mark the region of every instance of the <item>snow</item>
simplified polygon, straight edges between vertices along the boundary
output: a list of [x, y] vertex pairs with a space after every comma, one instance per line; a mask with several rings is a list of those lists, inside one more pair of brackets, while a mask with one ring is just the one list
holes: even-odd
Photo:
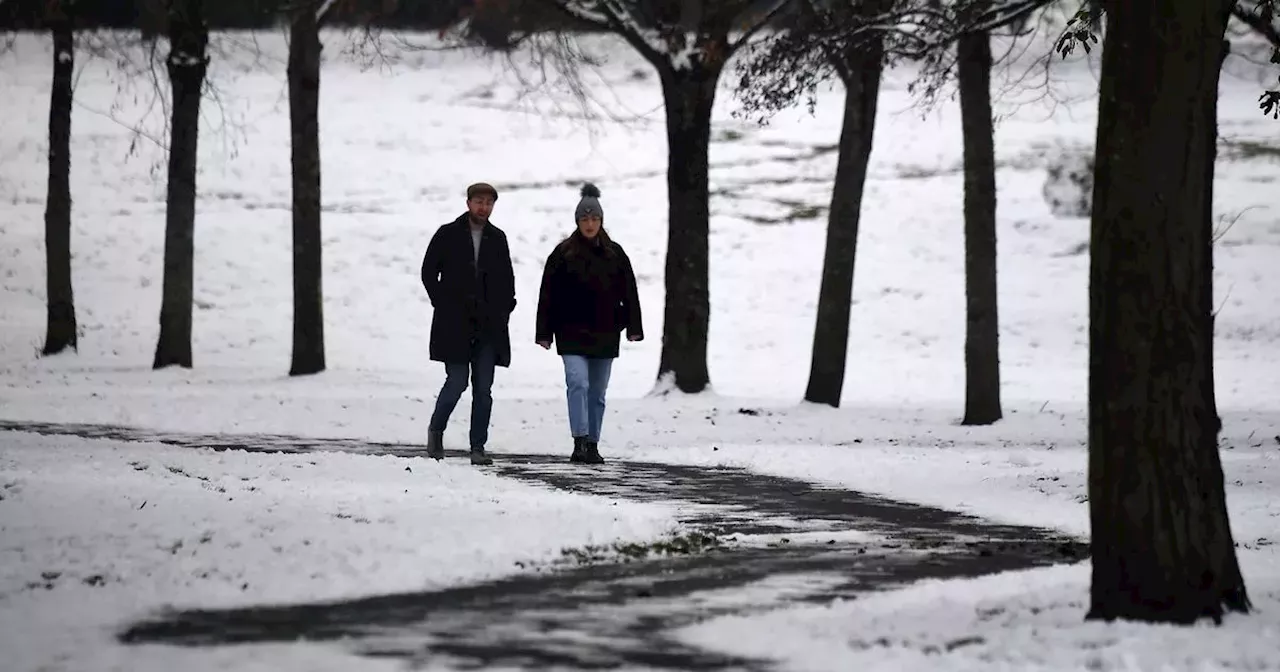
[[318, 22], [323, 21], [329, 11], [338, 0], [324, 0], [321, 4], [317, 6], [315, 14], [316, 19]]
[[[512, 318], [514, 364], [497, 375], [491, 452], [567, 453], [561, 363], [533, 343], [534, 294], [546, 250], [568, 231], [582, 180], [601, 185], [608, 227], [636, 265], [648, 334], [662, 332], [666, 150], [659, 85], [634, 51], [614, 43], [607, 66], [584, 74], [597, 102], [628, 122], [586, 121], [563, 112], [567, 103], [529, 97], [502, 76], [503, 59], [429, 50], [406, 51], [368, 71], [339, 57], [343, 34], [327, 31], [322, 107], [327, 373], [289, 379], [291, 316], [288, 121], [281, 36], [255, 36], [265, 55], [236, 52], [209, 64], [218, 103], [203, 110], [196, 232], [194, 370], [150, 371], [160, 301], [165, 192], [162, 148], [134, 142], [130, 125], [162, 138], [165, 119], [97, 59], [79, 63], [72, 155], [74, 278], [81, 351], [38, 359], [44, 325], [43, 209], [50, 47], [44, 36], [21, 36], [0, 65], [0, 88], [8, 93], [0, 135], [0, 419], [107, 423], [192, 432], [266, 432], [420, 443], [444, 371], [425, 354], [431, 311], [417, 279], [422, 250], [435, 228], [462, 212], [465, 184], [484, 179], [502, 192], [494, 217], [512, 242], [520, 304]], [[602, 450], [608, 458], [737, 465], [1085, 535], [1088, 221], [1056, 217], [1042, 197], [1046, 168], [1055, 157], [1092, 148], [1096, 110], [1095, 61], [1054, 62], [1055, 95], [1015, 90], [997, 104], [1001, 349], [1005, 420], [990, 428], [962, 428], [964, 323], [961, 141], [954, 100], [925, 116], [910, 106], [908, 69], [886, 75], [860, 233], [848, 372], [840, 410], [799, 403], [805, 387], [842, 100], [838, 92], [822, 93], [815, 115], [784, 113], [764, 129], [736, 122], [728, 88], [718, 96], [712, 160], [710, 393], [687, 395], [655, 377], [662, 339], [626, 344], [613, 372]], [[672, 510], [543, 491], [500, 480], [451, 462], [348, 456], [267, 456], [3, 435], [0, 505], [0, 645], [21, 672], [46, 662], [54, 669], [381, 669], [314, 644], [192, 652], [106, 646], [109, 629], [158, 604], [213, 604], [450, 585], [514, 570], [512, 563], [592, 539], [653, 537], [671, 525]], [[1280, 293], [1274, 292], [1280, 250], [1275, 125], [1256, 108], [1263, 73], [1233, 55], [1222, 84], [1215, 218], [1235, 221], [1215, 246], [1216, 368], [1229, 503], [1243, 568], [1259, 614], [1196, 630], [1084, 624], [1088, 565], [922, 585], [844, 603], [703, 623], [682, 635], [707, 646], [779, 656], [795, 669], [1269, 669], [1259, 655], [1276, 647], [1280, 589], [1275, 540], [1280, 503]], [[469, 399], [463, 398], [445, 440], [453, 448], [464, 442]], [[43, 571], [61, 571], [51, 590], [25, 588]]]
[[[1269, 572], [1269, 581], [1253, 583], [1255, 601], [1267, 604], [1262, 612], [1248, 616], [1229, 615], [1221, 628], [1204, 623], [1190, 628], [1119, 623], [1081, 622], [1087, 606], [1088, 564], [1001, 573], [976, 579], [920, 582], [900, 591], [820, 606], [792, 608], [749, 617], [723, 617], [684, 629], [681, 641], [734, 653], [784, 661], [786, 670], [862, 670], [877, 671], [942, 669], [963, 671], [1160, 670], [1280, 670], [1275, 653], [1280, 634], [1280, 583], [1273, 578], [1278, 568], [1273, 561], [1264, 567], [1246, 555], [1244, 568], [1247, 573]], [[1256, 600], [1261, 586], [1263, 600]]]
[[683, 31], [677, 32], [669, 30], [660, 31], [636, 26], [631, 30], [652, 50], [656, 53], [664, 55], [667, 63], [677, 72], [692, 70], [701, 54], [702, 47], [699, 41], [699, 33], [691, 31]]
[[514, 573], [523, 564], [554, 561], [562, 548], [659, 537], [677, 528], [672, 508], [548, 490], [483, 473], [468, 465], [417, 458], [263, 454], [186, 449], [158, 445], [7, 435], [0, 442], [0, 649], [6, 650], [6, 670], [32, 670], [55, 659], [66, 669], [84, 669], [105, 648], [102, 640], [123, 623], [168, 605], [209, 607], [320, 600], [445, 587]]
[[1042, 192], [1051, 211], [1055, 216], [1067, 218], [1081, 218], [1090, 216], [1093, 187], [1093, 162], [1092, 155], [1075, 153], [1062, 155], [1051, 161], [1047, 169], [1047, 176]]
[[[1229, 511], [1241, 566], [1256, 612], [1248, 617], [1230, 616], [1221, 629], [1202, 624], [1191, 631], [1165, 626], [1087, 623], [1089, 563], [1008, 573], [968, 580], [922, 582], [904, 590], [818, 606], [790, 608], [750, 617], [720, 617], [682, 630], [680, 641], [724, 652], [779, 660], [792, 670], [903, 669], [994, 670], [1280, 670], [1273, 656], [1280, 637], [1280, 469], [1280, 413], [1232, 414], [1227, 417], [1223, 456]], [[966, 431], [957, 427], [900, 428], [889, 446], [871, 430], [866, 444], [855, 446], [722, 446], [714, 453], [691, 448], [645, 451], [646, 458], [680, 463], [747, 467], [763, 473], [804, 477], [820, 482], [973, 513], [997, 521], [1050, 527], [1087, 538], [1089, 526], [1085, 479], [1084, 418], [1078, 415], [1063, 422], [1044, 416], [985, 431]]]

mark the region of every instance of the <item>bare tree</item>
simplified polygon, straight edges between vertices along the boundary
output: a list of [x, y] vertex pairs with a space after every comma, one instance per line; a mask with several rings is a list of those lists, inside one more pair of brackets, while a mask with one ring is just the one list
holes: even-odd
[[706, 359], [710, 323], [709, 278], [709, 150], [712, 111], [720, 76], [727, 60], [791, 0], [770, 0], [764, 3], [745, 0], [541, 0], [582, 26], [619, 35], [657, 70], [664, 97], [668, 146], [668, 245], [665, 272], [666, 290], [662, 347], [658, 375], [660, 391], [669, 382], [685, 393], [704, 391], [711, 383]]
[[1090, 618], [1188, 623], [1251, 609], [1232, 540], [1217, 440], [1219, 424], [1212, 406], [1212, 314], [1203, 292], [1211, 290], [1211, 202], [1218, 86], [1227, 18], [1235, 4], [1230, 0], [1102, 0], [1097, 5], [1106, 12], [1093, 205], [1090, 292], [1089, 479], [1093, 567]]
[[78, 347], [78, 339], [71, 266], [71, 238], [70, 147], [75, 56], [74, 0], [50, 0], [46, 7], [46, 20], [53, 39], [53, 73], [50, 97], [47, 195], [45, 217], [47, 327], [42, 354], [47, 356]]
[[292, 10], [287, 74], [289, 92], [292, 158], [293, 310], [293, 339], [290, 375], [317, 374], [325, 369], [323, 314], [321, 220], [321, 165], [319, 135], [319, 94], [322, 45], [319, 36], [319, 26], [334, 0], [301, 2]]
[[[964, 425], [989, 425], [1002, 418], [1000, 380], [997, 263], [997, 195], [995, 150], [990, 78], [993, 62], [989, 32], [971, 31], [960, 35], [957, 41], [957, 68], [963, 139], [966, 314], [965, 365], [966, 370]], [[982, 4], [974, 6], [979, 10], [985, 9]]]
[[[964, 135], [967, 329], [965, 353], [967, 374], [965, 424], [988, 424], [1001, 418], [995, 244], [996, 187], [990, 73], [993, 62], [988, 32], [1021, 22], [1042, 5], [1020, 0], [962, 0], [944, 5], [934, 0], [856, 1], [832, 2], [805, 0], [806, 16], [757, 47], [741, 65], [738, 93], [747, 112], [769, 114], [806, 96], [812, 109], [818, 84], [837, 77], [846, 88], [845, 115], [830, 214], [809, 381], [805, 400], [839, 406], [846, 364], [854, 263], [859, 213], [869, 156], [880, 73], [886, 58], [923, 60], [921, 82], [927, 95], [934, 95], [954, 73], [958, 73]], [[954, 60], [948, 53], [952, 44], [957, 47]]]
[[187, 368], [192, 367], [192, 329], [196, 179], [199, 120], [202, 92], [208, 65], [208, 29], [204, 16], [203, 0], [169, 0], [168, 10], [169, 52], [167, 64], [172, 93], [168, 171], [163, 291], [159, 334], [153, 366], [157, 369], [175, 365]]
[[864, 39], [827, 46], [818, 40], [819, 49], [812, 50], [813, 37], [837, 25], [857, 25], [873, 19], [891, 7], [894, 0], [874, 0], [831, 7], [821, 0], [800, 0], [798, 14], [775, 42], [760, 44], [754, 56], [743, 60], [736, 92], [747, 113], [767, 115], [793, 101], [786, 88], [794, 68], [827, 68], [844, 86], [845, 96], [836, 170], [830, 204], [809, 377], [804, 400], [838, 407], [841, 399], [847, 361], [850, 314], [862, 201], [873, 142], [880, 85], [886, 57], [882, 35], [873, 33]]
[[[806, 401], [839, 407], [846, 366], [856, 253], [863, 195], [873, 143], [880, 86], [885, 60], [883, 40], [875, 36], [860, 43], [848, 43], [838, 52], [829, 53], [828, 57], [845, 90], [842, 125], [838, 148], [838, 157], [830, 205], [809, 378], [804, 397]], [[868, 0], [852, 10], [864, 17], [879, 13], [892, 4], [893, 0]]]

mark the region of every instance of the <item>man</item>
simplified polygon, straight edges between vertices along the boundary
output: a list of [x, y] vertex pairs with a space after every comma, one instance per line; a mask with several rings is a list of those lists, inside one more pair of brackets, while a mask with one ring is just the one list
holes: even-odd
[[485, 449], [492, 406], [491, 388], [496, 367], [510, 366], [509, 318], [516, 304], [513, 269], [506, 234], [488, 220], [498, 197], [495, 187], [485, 183], [476, 183], [467, 188], [467, 212], [437, 230], [429, 243], [422, 266], [422, 281], [434, 308], [430, 337], [430, 359], [445, 363], [446, 380], [438, 396], [428, 429], [428, 456], [434, 459], [444, 458], [443, 435], [450, 416], [471, 380], [472, 402], [470, 432], [470, 460], [473, 465], [493, 464]]

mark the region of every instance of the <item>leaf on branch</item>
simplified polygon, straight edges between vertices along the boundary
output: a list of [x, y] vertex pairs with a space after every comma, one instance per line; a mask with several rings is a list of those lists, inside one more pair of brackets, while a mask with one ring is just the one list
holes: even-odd
[[1055, 44], [1055, 51], [1059, 52], [1064, 59], [1073, 52], [1078, 45], [1086, 54], [1091, 53], [1090, 41], [1095, 44], [1099, 42], [1097, 32], [1101, 18], [1101, 10], [1095, 6], [1090, 5], [1080, 9], [1067, 24], [1062, 35]]
[[1265, 115], [1269, 115], [1276, 119], [1280, 119], [1280, 91], [1274, 90], [1270, 90], [1265, 92], [1260, 96], [1259, 103], [1261, 109]]

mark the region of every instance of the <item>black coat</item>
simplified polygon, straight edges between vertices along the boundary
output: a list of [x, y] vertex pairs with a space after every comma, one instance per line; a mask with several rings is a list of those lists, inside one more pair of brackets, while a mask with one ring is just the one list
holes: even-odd
[[594, 245], [583, 240], [576, 234], [557, 246], [547, 259], [540, 289], [535, 340], [541, 342], [554, 341], [561, 355], [578, 355], [595, 358], [615, 358], [619, 355], [620, 331], [626, 330], [629, 338], [643, 339], [641, 310], [633, 268], [622, 247], [611, 241], [602, 245]]
[[513, 268], [506, 234], [490, 222], [483, 227], [478, 264], [475, 260], [468, 216], [465, 212], [455, 221], [441, 226], [433, 236], [425, 253], [422, 269], [422, 281], [434, 308], [429, 347], [431, 360], [449, 363], [470, 362], [472, 340], [479, 339], [488, 342], [496, 349], [497, 366], [508, 367], [511, 360], [509, 318], [516, 305]]

